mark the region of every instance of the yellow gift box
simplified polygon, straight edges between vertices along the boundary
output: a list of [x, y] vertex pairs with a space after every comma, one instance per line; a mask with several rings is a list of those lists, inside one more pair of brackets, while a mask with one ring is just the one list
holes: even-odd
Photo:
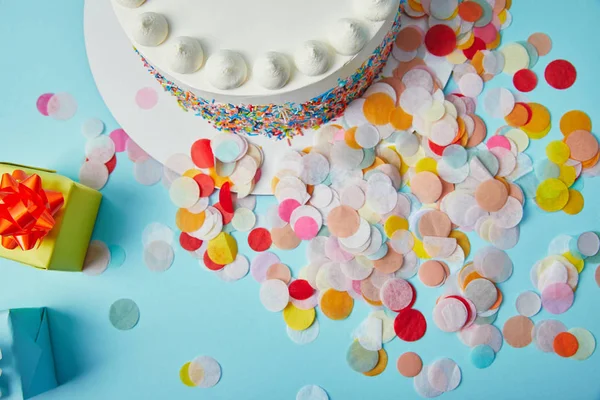
[[54, 216], [54, 225], [48, 233], [41, 240], [38, 246], [30, 250], [23, 250], [19, 247], [8, 249], [0, 245], [0, 257], [16, 261], [42, 269], [65, 271], [81, 271], [94, 227], [102, 196], [98, 191], [87, 187], [58, 174], [53, 171], [8, 163], [0, 163], [0, 176], [6, 173], [11, 174], [16, 170], [20, 170], [29, 175], [37, 174], [41, 179], [44, 191], [60, 192], [63, 196], [64, 203]]

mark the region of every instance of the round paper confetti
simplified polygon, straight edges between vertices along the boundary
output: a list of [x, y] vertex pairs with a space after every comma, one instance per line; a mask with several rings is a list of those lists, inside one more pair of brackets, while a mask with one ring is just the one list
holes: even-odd
[[248, 236], [248, 241], [249, 247], [253, 250], [257, 252], [262, 252], [268, 250], [271, 246], [272, 243], [271, 234], [267, 229], [263, 228], [254, 228]]
[[456, 37], [454, 31], [449, 27], [443, 24], [431, 26], [425, 36], [425, 45], [428, 51], [435, 56], [442, 57], [448, 55], [453, 52], [456, 47]]
[[457, 388], [461, 381], [462, 374], [460, 368], [453, 360], [446, 358], [438, 359], [428, 367], [428, 378], [429, 382], [434, 389], [444, 392], [451, 391]]
[[504, 325], [502, 333], [503, 333], [506, 343], [513, 347], [518, 348], [525, 347], [531, 343], [532, 339], [533, 323], [529, 318], [522, 316], [514, 316], [507, 320]]
[[104, 124], [100, 119], [94, 118], [90, 118], [83, 123], [81, 129], [82, 134], [84, 137], [89, 139], [94, 138], [102, 134], [105, 128]]
[[104, 242], [96, 240], [90, 242], [83, 264], [83, 273], [87, 275], [94, 276], [102, 274], [107, 268], [111, 260], [111, 252]]
[[590, 357], [593, 353], [595, 349], [596, 345], [595, 339], [591, 332], [583, 328], [571, 328], [568, 332], [573, 335], [576, 339], [578, 343], [578, 348], [575, 354], [571, 358], [581, 361], [585, 360]]
[[107, 182], [109, 177], [109, 173], [107, 168], [104, 163], [93, 161], [86, 161], [82, 166], [79, 172], [79, 182], [84, 185], [96, 190], [100, 190], [105, 186]]
[[36, 102], [36, 106], [38, 110], [42, 115], [47, 116], [48, 116], [48, 104], [49, 100], [55, 95], [52, 93], [47, 93], [40, 95]]
[[359, 342], [355, 340], [349, 348], [347, 354], [346, 359], [349, 366], [355, 371], [360, 373], [364, 373], [369, 371], [373, 369], [377, 364], [379, 360], [379, 355], [377, 351], [372, 351], [368, 350], [361, 346]]
[[148, 110], [153, 108], [157, 104], [158, 100], [158, 93], [154, 88], [146, 87], [138, 90], [135, 96], [135, 101], [138, 106], [139, 107], [144, 110]]
[[130, 299], [121, 299], [114, 302], [111, 306], [109, 312], [109, 320], [114, 327], [119, 330], [129, 330], [135, 327], [139, 321], [140, 315], [139, 309], [136, 303]]
[[414, 377], [418, 375], [421, 371], [423, 367], [422, 361], [419, 355], [413, 352], [408, 352], [403, 354], [398, 358], [397, 363], [397, 368], [401, 375], [408, 377]]
[[415, 309], [408, 309], [400, 312], [396, 317], [394, 323], [394, 331], [399, 338], [405, 341], [412, 342], [421, 339], [425, 334], [427, 327], [426, 321], [421, 312]]
[[527, 291], [520, 294], [516, 301], [516, 308], [520, 315], [527, 317], [531, 317], [535, 315], [540, 311], [542, 303], [540, 298], [536, 293], [531, 291]]
[[572, 86], [575, 82], [577, 76], [577, 72], [574, 66], [569, 62], [565, 60], [555, 60], [548, 64], [545, 70], [545, 78], [549, 85], [556, 89], [563, 90]]
[[190, 364], [189, 368], [189, 373], [190, 377], [197, 375], [199, 375], [194, 371], [200, 369], [203, 371], [202, 378], [199, 382], [194, 382], [197, 387], [204, 388], [209, 388], [214, 386], [218, 383], [221, 378], [222, 370], [221, 372], [221, 367], [217, 361], [213, 358], [209, 356], [199, 356], [194, 359]]
[[301, 331], [297, 331], [290, 328], [291, 327], [286, 327], [287, 334], [290, 339], [295, 343], [301, 345], [307, 344], [313, 342], [318, 337], [320, 330], [320, 326], [317, 319], [309, 328]]
[[148, 158], [143, 160], [137, 161], [134, 166], [134, 176], [137, 182], [143, 185], [150, 186], [154, 185], [160, 181], [163, 175], [163, 166], [157, 161], [152, 158]]
[[287, 305], [289, 301], [289, 294], [287, 285], [280, 280], [276, 279], [265, 280], [261, 285], [259, 294], [261, 303], [268, 311], [275, 312], [282, 311]]
[[168, 270], [172, 265], [174, 257], [174, 253], [173, 249], [169, 243], [162, 241], [153, 241], [146, 246], [144, 250], [144, 261], [149, 270], [156, 272], [162, 272]]
[[529, 69], [522, 69], [518, 71], [513, 75], [513, 83], [516, 89], [522, 92], [529, 92], [533, 90], [537, 85], [537, 76], [534, 72]]
[[495, 358], [495, 352], [490, 346], [482, 344], [474, 347], [471, 351], [470, 357], [472, 363], [475, 367], [479, 369], [483, 369], [488, 367], [494, 362]]
[[579, 345], [576, 337], [572, 333], [566, 332], [560, 332], [555, 338], [553, 342], [553, 346], [554, 352], [558, 355], [562, 357], [570, 357], [574, 356], [577, 352]]
[[569, 285], [565, 283], [554, 283], [545, 287], [542, 293], [542, 302], [544, 309], [553, 314], [559, 314], [563, 313], [569, 309], [573, 303], [574, 297], [573, 291]]
[[68, 120], [72, 118], [75, 114], [77, 110], [78, 106], [76, 100], [72, 95], [68, 93], [62, 92], [54, 95], [48, 100], [47, 107], [47, 112], [50, 117], [57, 120]]
[[311, 326], [314, 322], [316, 313], [314, 308], [309, 309], [305, 310], [298, 308], [291, 303], [289, 303], [283, 311], [283, 316], [284, 320], [289, 328], [299, 331], [305, 330]]
[[296, 396], [296, 400], [329, 400], [329, 397], [325, 390], [319, 386], [315, 385], [306, 385], [298, 391]]
[[126, 149], [127, 142], [129, 138], [126, 132], [122, 129], [114, 129], [109, 135], [109, 136], [113, 141], [115, 145], [115, 151], [118, 152], [124, 152]]

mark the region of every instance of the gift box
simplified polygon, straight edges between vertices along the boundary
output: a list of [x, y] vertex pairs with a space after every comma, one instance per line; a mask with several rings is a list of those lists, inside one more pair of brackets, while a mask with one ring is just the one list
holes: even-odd
[[0, 368], [3, 372], [0, 376], [0, 388], [2, 388], [2, 397], [13, 399], [27, 399], [57, 387], [50, 333], [48, 319], [48, 312], [46, 308], [25, 308], [0, 311], [0, 347], [2, 354], [0, 361]]
[[102, 196], [99, 192], [71, 180], [53, 171], [0, 162], [0, 257], [10, 259], [42, 269], [68, 271], [81, 271], [96, 219]]

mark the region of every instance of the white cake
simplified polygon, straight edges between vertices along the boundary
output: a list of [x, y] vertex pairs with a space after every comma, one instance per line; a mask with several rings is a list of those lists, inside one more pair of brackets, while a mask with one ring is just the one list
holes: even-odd
[[[262, 105], [303, 104], [311, 101], [339, 86], [341, 80], [350, 78], [370, 60], [381, 52], [383, 42], [389, 41], [391, 32], [399, 23], [399, 0], [307, 0], [301, 1], [261, 0], [254, 2], [243, 0], [155, 0], [143, 2], [136, 8], [131, 1], [112, 0], [114, 10], [124, 30], [146, 63], [178, 89], [191, 93], [202, 101], [233, 105]], [[164, 32], [166, 19], [169, 32]], [[235, 113], [248, 113], [244, 110]]]

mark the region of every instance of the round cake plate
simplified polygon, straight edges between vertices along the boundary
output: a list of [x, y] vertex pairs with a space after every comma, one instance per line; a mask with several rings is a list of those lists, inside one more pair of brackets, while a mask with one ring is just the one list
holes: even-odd
[[[105, 103], [119, 124], [135, 142], [151, 156], [163, 164], [174, 154], [189, 154], [191, 146], [197, 139], [214, 137], [219, 131], [212, 127], [207, 121], [191, 112], [186, 112], [181, 109], [172, 95], [164, 91], [152, 75], [148, 73], [139, 57], [134, 51], [131, 43], [123, 31], [112, 8], [110, 0], [86, 0], [84, 10], [84, 32], [87, 55], [92, 73], [99, 91]], [[269, 139], [263, 136], [248, 137], [249, 141], [261, 147], [265, 155], [261, 179], [257, 184], [253, 193], [261, 195], [271, 194], [271, 181], [276, 172], [277, 161], [291, 148], [302, 149], [311, 145], [313, 131], [307, 130], [304, 136], [299, 136], [292, 139], [292, 148], [286, 140]], [[135, 104], [136, 91], [146, 87], [154, 88], [158, 93], [158, 103], [151, 110], [143, 110]]]

